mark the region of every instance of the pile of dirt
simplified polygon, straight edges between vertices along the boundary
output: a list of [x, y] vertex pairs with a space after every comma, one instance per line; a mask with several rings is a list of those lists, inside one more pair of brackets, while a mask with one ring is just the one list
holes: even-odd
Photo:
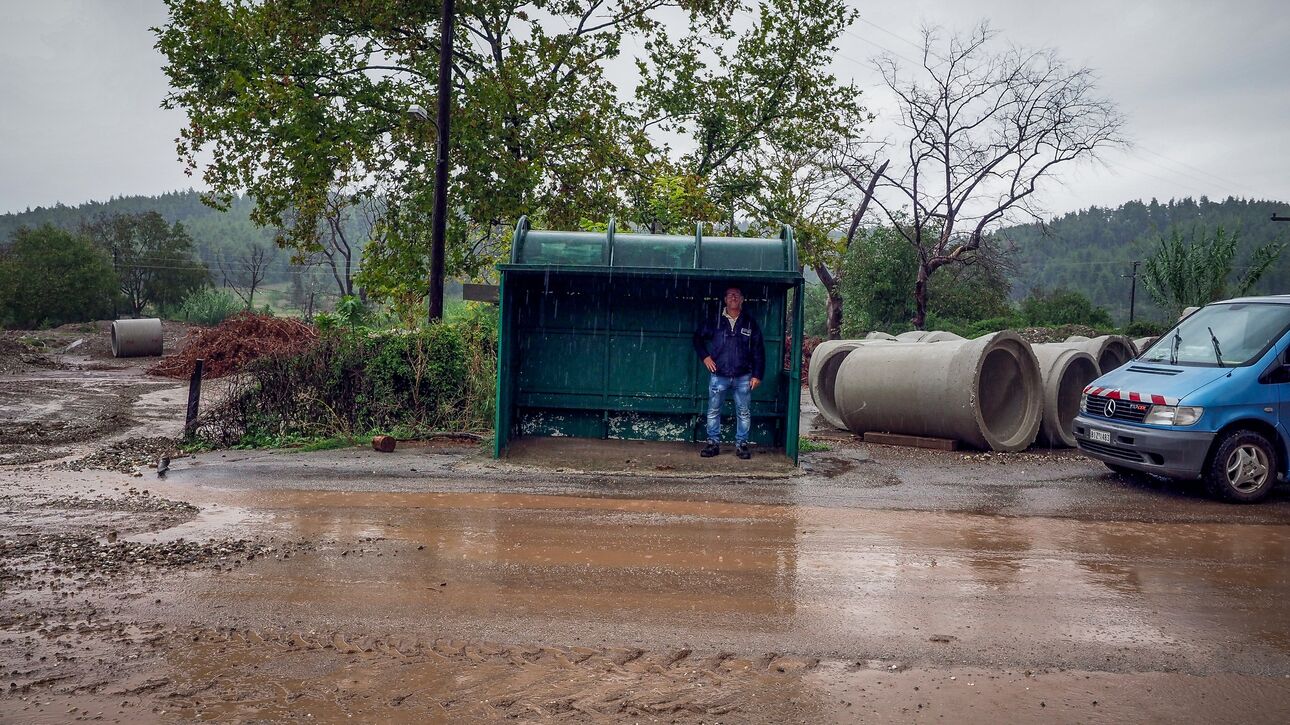
[[238, 372], [254, 360], [267, 355], [287, 355], [305, 351], [317, 338], [316, 328], [298, 320], [244, 312], [227, 319], [215, 327], [195, 331], [179, 353], [167, 356], [147, 371], [152, 374], [181, 379], [189, 378], [197, 359], [204, 359], [204, 378], [217, 378]]

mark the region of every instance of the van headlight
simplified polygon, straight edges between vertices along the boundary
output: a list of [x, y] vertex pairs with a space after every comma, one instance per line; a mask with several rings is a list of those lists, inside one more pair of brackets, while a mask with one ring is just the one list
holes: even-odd
[[1082, 394], [1079, 405], [1079, 409], [1080, 413], [1088, 413], [1088, 394], [1084, 393], [1086, 394]]
[[1198, 422], [1203, 412], [1203, 408], [1188, 406], [1173, 406], [1157, 405], [1152, 407], [1143, 422], [1150, 425], [1175, 426], [1188, 426]]

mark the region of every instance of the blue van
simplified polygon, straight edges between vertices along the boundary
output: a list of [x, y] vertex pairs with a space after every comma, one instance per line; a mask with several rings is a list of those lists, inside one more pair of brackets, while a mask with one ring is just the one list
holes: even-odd
[[1080, 450], [1118, 472], [1144, 472], [1180, 479], [1202, 478], [1214, 494], [1230, 501], [1250, 503], [1266, 498], [1290, 460], [1290, 334], [1290, 295], [1242, 298], [1212, 303], [1186, 317], [1132, 361], [1099, 377], [1085, 389], [1073, 428]]

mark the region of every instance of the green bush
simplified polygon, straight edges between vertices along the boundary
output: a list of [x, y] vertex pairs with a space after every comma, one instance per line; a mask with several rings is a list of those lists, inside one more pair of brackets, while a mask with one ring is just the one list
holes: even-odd
[[1109, 313], [1103, 308], [1094, 306], [1090, 300], [1079, 292], [1062, 289], [1045, 292], [1036, 289], [1020, 304], [1021, 315], [1027, 325], [1050, 327], [1071, 324], [1084, 325], [1101, 329], [1113, 327], [1113, 322]]
[[263, 446], [285, 442], [397, 432], [403, 438], [439, 430], [489, 430], [493, 421], [497, 347], [497, 313], [489, 305], [470, 306], [457, 320], [440, 322], [410, 330], [377, 330], [336, 326], [324, 331], [311, 349], [298, 355], [262, 358], [251, 367], [245, 386], [202, 427], [201, 434], [219, 445]]
[[1138, 320], [1126, 326], [1123, 330], [1123, 335], [1133, 338], [1159, 336], [1168, 330], [1170, 326], [1160, 323], [1149, 321]]
[[108, 258], [83, 237], [46, 224], [36, 230], [21, 228], [13, 236], [13, 243], [0, 253], [0, 324], [22, 328], [49, 327], [75, 322], [103, 319], [113, 314], [112, 300], [117, 291], [118, 279]]
[[179, 319], [192, 323], [207, 326], [216, 326], [242, 309], [242, 304], [230, 293], [224, 290], [203, 288], [192, 292], [185, 297], [177, 313]]

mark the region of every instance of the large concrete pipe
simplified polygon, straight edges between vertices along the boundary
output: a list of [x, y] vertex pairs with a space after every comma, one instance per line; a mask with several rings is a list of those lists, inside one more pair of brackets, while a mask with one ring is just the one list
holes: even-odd
[[921, 342], [928, 336], [933, 333], [930, 331], [914, 330], [899, 334], [894, 338], [898, 341], [903, 342]]
[[1063, 342], [1068, 343], [1077, 343], [1088, 342], [1091, 338], [1086, 336], [1078, 335], [1072, 335]]
[[1148, 336], [1131, 340], [1137, 356], [1139, 356], [1158, 339], [1158, 336]]
[[809, 391], [819, 412], [830, 425], [841, 430], [846, 430], [847, 426], [838, 414], [835, 396], [835, 388], [837, 373], [846, 355], [858, 347], [869, 344], [883, 344], [891, 341], [882, 339], [871, 340], [830, 340], [819, 344], [812, 352], [809, 374]]
[[162, 326], [160, 319], [129, 319], [113, 321], [111, 328], [111, 344], [114, 357], [160, 356], [163, 352]]
[[1104, 373], [1114, 370], [1137, 356], [1132, 343], [1129, 339], [1119, 335], [1105, 335], [1090, 339], [1075, 336], [1068, 338], [1064, 346], [1073, 347], [1087, 352], [1096, 359], [1100, 370]]
[[885, 332], [877, 331], [871, 331], [865, 336], [864, 340], [894, 340], [898, 338]]
[[965, 338], [954, 333], [946, 331], [931, 331], [919, 341], [925, 343], [956, 341], [964, 340]]
[[1084, 388], [1101, 374], [1095, 358], [1087, 352], [1062, 343], [1031, 345], [1039, 365], [1043, 386], [1043, 407], [1037, 442], [1050, 447], [1076, 447], [1076, 442], [1072, 430], [1073, 419], [1078, 414], [1080, 401]]
[[1037, 433], [1041, 415], [1042, 382], [1037, 361], [1028, 344], [1013, 332], [1003, 331], [972, 340], [943, 342], [936, 345], [865, 345], [851, 351], [840, 366], [835, 383], [835, 399], [839, 415], [851, 432], [891, 432], [955, 439], [985, 450], [1020, 451], [1031, 445]]

